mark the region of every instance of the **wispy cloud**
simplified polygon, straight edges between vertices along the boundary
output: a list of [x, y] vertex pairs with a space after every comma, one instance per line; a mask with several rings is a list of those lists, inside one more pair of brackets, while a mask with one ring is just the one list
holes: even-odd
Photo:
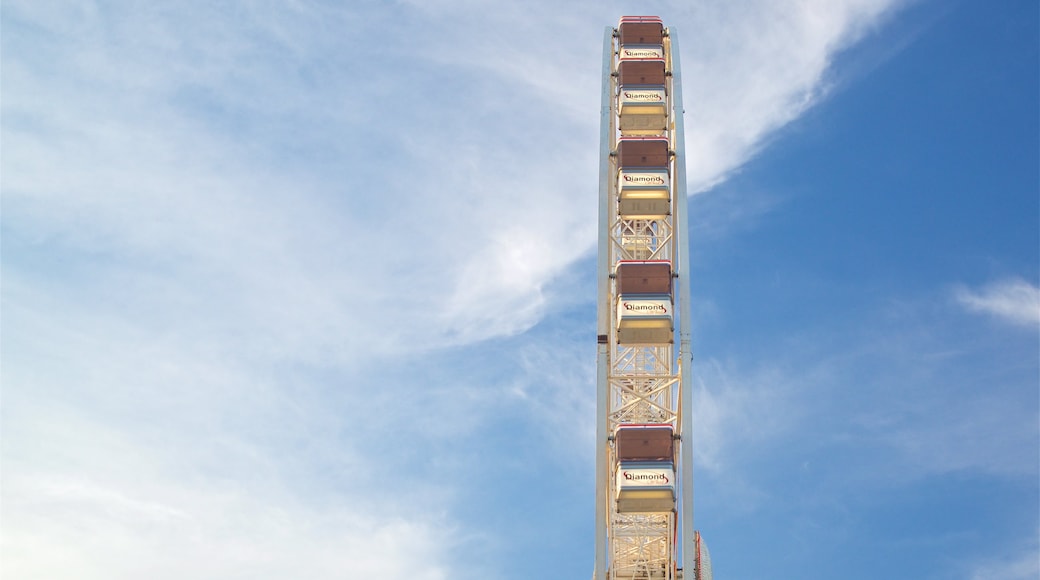
[[[695, 441], [698, 469], [703, 476], [719, 483], [718, 493], [742, 493], [735, 504], [746, 510], [769, 500], [753, 484], [752, 473], [774, 468], [791, 478], [799, 465], [812, 475], [811, 493], [832, 498], [844, 496], [849, 489], [891, 489], [962, 474], [1008, 481], [1027, 481], [1037, 474], [1036, 435], [1040, 419], [1036, 409], [1036, 367], [1035, 342], [1009, 339], [1005, 332], [988, 335], [968, 318], [951, 317], [949, 307], [936, 311], [930, 299], [902, 305], [894, 313], [866, 312], [849, 316], [848, 326], [839, 330], [807, 326], [758, 352], [750, 361], [746, 352], [721, 362], [701, 355], [694, 367], [698, 388], [694, 391]], [[809, 501], [804, 489], [793, 492], [797, 498]]]
[[[1035, 537], [1020, 543], [1026, 546], [1008, 546], [1006, 554], [1001, 558], [994, 558], [984, 562], [976, 564], [970, 574], [970, 580], [1031, 580], [1040, 576], [1040, 548], [1038, 548], [1038, 541]], [[1012, 552], [1016, 547], [1020, 549], [1016, 552]]]
[[968, 310], [989, 315], [1012, 324], [1036, 328], [1040, 323], [1040, 288], [1020, 278], [1010, 278], [988, 283], [977, 290], [961, 286], [955, 289], [954, 297], [957, 302]]
[[723, 474], [733, 468], [732, 462], [740, 453], [740, 448], [755, 448], [783, 438], [804, 419], [805, 407], [798, 401], [805, 395], [801, 392], [812, 387], [804, 376], [801, 383], [781, 368], [760, 368], [740, 370], [716, 360], [702, 360], [695, 366], [697, 387], [694, 391], [694, 427], [693, 440], [699, 468]]

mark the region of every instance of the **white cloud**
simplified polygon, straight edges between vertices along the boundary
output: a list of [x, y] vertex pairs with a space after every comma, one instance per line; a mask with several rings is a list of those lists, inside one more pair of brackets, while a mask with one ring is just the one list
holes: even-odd
[[869, 1], [831, 2], [815, 0], [806, 2], [699, 3], [692, 8], [689, 20], [680, 22], [686, 120], [688, 178], [693, 192], [706, 190], [738, 168], [763, 145], [774, 131], [795, 119], [827, 95], [829, 70], [837, 55], [876, 27], [901, 3], [897, 1]]
[[[331, 394], [319, 383], [297, 381], [277, 370], [280, 365], [256, 365], [184, 336], [150, 334], [154, 330], [50, 302], [41, 312], [5, 279], [5, 330], [26, 338], [5, 346], [5, 393], [3, 497], [4, 573], [13, 577], [82, 578], [185, 577], [222, 578], [349, 577], [380, 574], [392, 578], [446, 578], [459, 543], [452, 520], [444, 514], [453, 498], [417, 474], [399, 470], [400, 457], [388, 451], [382, 440], [396, 435], [363, 384], [341, 385]], [[351, 412], [353, 405], [367, 412]]]
[[955, 300], [970, 311], [987, 314], [1012, 324], [1036, 328], [1040, 321], [1040, 288], [1020, 278], [1012, 278], [989, 283], [976, 291], [965, 287], [958, 287], [954, 293]]
[[384, 578], [437, 580], [450, 577], [444, 555], [452, 548], [452, 530], [439, 521], [399, 515], [396, 509], [377, 508], [358, 502], [351, 505], [301, 503], [299, 498], [239, 484], [205, 482], [205, 488], [168, 478], [163, 482], [154, 481], [149, 473], [139, 473], [137, 478], [105, 485], [85, 479], [52, 480], [16, 475], [5, 482], [4, 576], [24, 578], [159, 578], [329, 578], [379, 576]]
[[[388, 331], [375, 345], [400, 344], [403, 324], [421, 341], [467, 342], [528, 329], [544, 312], [543, 286], [595, 244], [595, 163], [600, 35], [616, 14], [598, 24], [578, 7], [546, 20], [515, 17], [533, 8], [516, 5], [510, 26], [490, 26], [465, 4], [441, 3], [422, 16], [405, 14], [394, 26], [377, 26], [390, 16], [370, 8], [343, 9], [290, 7], [277, 11], [254, 8], [233, 15], [215, 6], [190, 15], [173, 9], [129, 10], [119, 16], [85, 6], [80, 17], [39, 13], [27, 4], [8, 7], [15, 25], [22, 18], [69, 41], [49, 48], [58, 58], [41, 62], [16, 48], [6, 64], [5, 140], [11, 144], [4, 193], [18, 229], [70, 236], [69, 244], [109, 242], [118, 250], [184, 257], [266, 305], [305, 292], [286, 316], [333, 313], [324, 336], [351, 328], [381, 326]], [[718, 180], [753, 154], [764, 138], [814, 103], [834, 53], [860, 37], [893, 3], [758, 3], [738, 10], [722, 3], [675, 16], [673, 23], [692, 40], [684, 46], [690, 179], [697, 191]], [[378, 38], [340, 34], [340, 30], [379, 30]], [[341, 299], [333, 302], [312, 290], [333, 288]], [[587, 22], [587, 32], [574, 34], [574, 25]], [[456, 38], [467, 38], [468, 50], [460, 50]], [[360, 279], [384, 285], [374, 292]]]

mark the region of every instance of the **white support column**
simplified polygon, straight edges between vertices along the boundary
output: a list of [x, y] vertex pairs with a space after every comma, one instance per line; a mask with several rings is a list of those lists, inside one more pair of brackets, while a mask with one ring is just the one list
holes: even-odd
[[673, 226], [678, 235], [677, 255], [674, 262], [678, 273], [678, 295], [675, 300], [679, 305], [679, 338], [681, 441], [681, 490], [682, 562], [685, 578], [691, 578], [696, 564], [696, 551], [694, 530], [693, 471], [692, 334], [691, 272], [689, 254], [688, 200], [686, 190], [686, 173], [680, 54], [678, 35], [674, 28], [669, 28], [669, 37], [671, 45], [673, 110], [671, 116], [674, 124], [675, 180]]
[[614, 92], [612, 76], [613, 68], [613, 27], [606, 27], [604, 37], [604, 49], [602, 80], [599, 199], [599, 232], [597, 270], [598, 307], [597, 338], [597, 414], [595, 467], [596, 471], [596, 496], [595, 557], [594, 580], [606, 580], [608, 451], [607, 412], [609, 356], [607, 338], [611, 330], [610, 278], [611, 268], [609, 257], [610, 240], [609, 233], [613, 192], [609, 172], [611, 164], [610, 156], [614, 142]]

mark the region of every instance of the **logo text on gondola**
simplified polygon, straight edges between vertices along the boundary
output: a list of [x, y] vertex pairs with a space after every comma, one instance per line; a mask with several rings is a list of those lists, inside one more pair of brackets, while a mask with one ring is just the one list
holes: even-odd
[[639, 184], [650, 184], [663, 185], [665, 181], [664, 177], [660, 175], [644, 174], [623, 174], [622, 178], [626, 183]]
[[628, 302], [623, 302], [623, 306], [626, 311], [641, 313], [656, 313], [667, 314], [668, 311], [666, 306], [662, 303], [658, 302], [640, 302], [636, 303]]
[[656, 59], [663, 58], [663, 48], [640, 48], [638, 49], [622, 49], [620, 56], [623, 59]]
[[644, 101], [659, 102], [663, 101], [663, 96], [659, 92], [649, 91], [624, 91], [623, 96], [626, 100], [633, 101]]
[[666, 472], [638, 472], [622, 471], [622, 477], [627, 481], [645, 483], [659, 483], [666, 484], [670, 483], [670, 479], [668, 477]]

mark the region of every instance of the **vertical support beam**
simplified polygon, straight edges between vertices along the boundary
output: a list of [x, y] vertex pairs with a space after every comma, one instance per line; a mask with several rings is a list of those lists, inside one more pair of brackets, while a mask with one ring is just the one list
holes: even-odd
[[613, 27], [606, 27], [604, 38], [602, 83], [599, 185], [599, 227], [597, 273], [598, 300], [597, 329], [597, 379], [596, 478], [595, 566], [593, 580], [606, 580], [607, 550], [607, 499], [608, 441], [607, 424], [609, 347], [607, 337], [610, 333], [610, 267], [609, 252], [610, 246], [609, 229], [612, 200], [610, 169], [611, 165], [610, 154], [614, 146], [614, 132], [613, 117], [614, 101], [612, 76], [613, 68]]
[[674, 264], [678, 271], [679, 337], [681, 439], [681, 478], [682, 564], [685, 578], [693, 580], [696, 564], [696, 552], [694, 528], [693, 479], [693, 451], [692, 350], [691, 281], [688, 208], [686, 185], [685, 147], [680, 56], [680, 47], [675, 29], [669, 27], [669, 38], [671, 46], [673, 110], [671, 116], [674, 123], [675, 179], [673, 226], [678, 235], [678, 246]]

